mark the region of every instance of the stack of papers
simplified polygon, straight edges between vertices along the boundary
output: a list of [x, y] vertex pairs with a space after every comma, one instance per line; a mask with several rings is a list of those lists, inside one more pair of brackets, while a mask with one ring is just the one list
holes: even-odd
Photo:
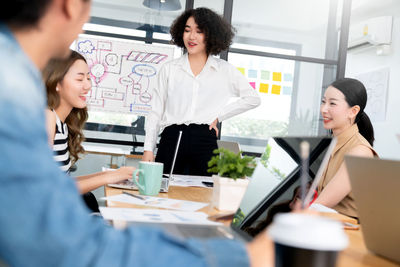
[[187, 211], [195, 211], [200, 209], [210, 204], [208, 203], [197, 202], [180, 200], [168, 198], [164, 198], [140, 195], [141, 199], [137, 198], [124, 194], [118, 194], [120, 195], [115, 195], [108, 197], [101, 198], [105, 200], [121, 202], [139, 205], [150, 206], [160, 208]]
[[173, 211], [150, 209], [144, 209], [122, 208], [114, 208], [100, 207], [100, 211], [104, 219], [108, 220], [131, 221], [139, 222], [162, 223], [176, 223], [180, 224], [215, 225], [220, 225], [220, 223], [214, 222], [207, 219], [207, 214], [200, 212], [191, 212]]
[[333, 209], [318, 203], [312, 203], [314, 204], [310, 205], [309, 209], [315, 210], [319, 212], [334, 213], [338, 213], [337, 211]]
[[[102, 198], [104, 200], [120, 202], [139, 205], [168, 209], [170, 210], [148, 209], [118, 208], [100, 207], [100, 211], [105, 220], [129, 221], [142, 222], [165, 223], [191, 224], [204, 225], [219, 225], [221, 224], [207, 219], [208, 215], [202, 212], [194, 212], [209, 205], [208, 203], [180, 200], [174, 199], [140, 195], [139, 198], [131, 196], [127, 194], [120, 194]], [[208, 187], [201, 182], [213, 182], [213, 177], [201, 176], [173, 175], [173, 179], [170, 180], [170, 185], [186, 187]], [[119, 188], [127, 188], [125, 184]], [[131, 182], [133, 187], [133, 181], [129, 180], [130, 184]], [[115, 187], [120, 187], [116, 183]], [[104, 168], [103, 170], [108, 170]]]

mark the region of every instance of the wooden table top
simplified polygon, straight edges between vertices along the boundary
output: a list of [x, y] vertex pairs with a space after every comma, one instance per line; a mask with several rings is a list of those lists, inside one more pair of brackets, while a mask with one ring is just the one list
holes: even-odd
[[[183, 187], [169, 186], [169, 193], [159, 193], [157, 197], [170, 198], [175, 199], [192, 201], [210, 203], [212, 196], [212, 188], [188, 187]], [[138, 191], [134, 190], [121, 189], [105, 186], [105, 196], [117, 195], [122, 193], [122, 191], [128, 191], [133, 194], [138, 194]], [[109, 207], [139, 208], [150, 208], [147, 206], [142, 206], [126, 203], [107, 201], [106, 205]], [[209, 215], [213, 215], [219, 213], [218, 209], [213, 208], [209, 205], [199, 210], [197, 210], [205, 213]]]
[[398, 267], [399, 265], [382, 257], [376, 255], [368, 251], [365, 245], [363, 237], [361, 230], [345, 230], [346, 233], [349, 239], [349, 246], [345, 250], [340, 253], [337, 266], [342, 267], [360, 267], [365, 266], [388, 267]]
[[[349, 246], [343, 251], [339, 255], [337, 266], [340, 267], [357, 267], [366, 266], [391, 267], [400, 266], [392, 261], [387, 260], [368, 251], [365, 245], [361, 230], [344, 230], [349, 238]], [[186, 187], [181, 187], [171, 186], [168, 193], [161, 193], [157, 196], [177, 199], [210, 203], [212, 196], [212, 188]], [[128, 191], [134, 194], [138, 194], [138, 191], [130, 190], [125, 190], [105, 186], [105, 196], [110, 196], [120, 194], [124, 191]], [[107, 207], [114, 207], [137, 208], [147, 208], [149, 207], [135, 205], [126, 203], [107, 201]], [[209, 205], [200, 210], [210, 215], [214, 215], [219, 213], [219, 211]]]

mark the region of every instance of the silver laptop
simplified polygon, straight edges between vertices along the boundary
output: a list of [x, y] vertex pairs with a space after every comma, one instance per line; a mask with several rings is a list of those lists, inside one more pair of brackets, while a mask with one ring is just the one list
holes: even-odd
[[[176, 146], [173, 159], [172, 164], [169, 175], [165, 174], [163, 174], [160, 192], [168, 192], [169, 188], [170, 181], [174, 180], [173, 179], [173, 172], [177, 155], [180, 144], [182, 133], [182, 131], [180, 131], [178, 137]], [[127, 189], [134, 190], [138, 190], [138, 188], [134, 182], [130, 179], [119, 183], [108, 184], [108, 186], [116, 188]]]
[[[171, 234], [181, 237], [192, 237], [207, 238], [216, 236], [247, 241], [251, 239], [266, 227], [264, 223], [267, 219], [264, 212], [287, 198], [291, 199], [295, 186], [300, 183], [300, 172], [301, 166], [300, 149], [299, 145], [303, 140], [307, 140], [310, 144], [311, 149], [309, 160], [310, 165], [309, 178], [313, 179], [331, 142], [331, 138], [327, 137], [273, 137], [268, 140], [268, 145], [266, 151], [262, 157], [263, 160], [259, 162], [251, 178], [245, 194], [238, 209], [235, 214], [230, 226], [191, 225], [179, 224], [154, 224], [164, 229]], [[141, 225], [144, 223], [134, 222], [129, 224]]]
[[217, 140], [217, 144], [218, 148], [224, 148], [237, 154], [238, 153], [240, 152], [240, 148], [239, 143], [235, 142], [227, 141]]
[[164, 174], [162, 180], [162, 182], [160, 192], [168, 192], [169, 188], [170, 181], [173, 181], [173, 172], [180, 144], [182, 133], [182, 131], [179, 131], [179, 133], [173, 159], [169, 175]]
[[346, 156], [345, 163], [348, 171], [362, 230], [366, 246], [370, 251], [387, 258], [400, 263], [400, 213], [399, 209], [400, 199], [400, 161], [377, 159], [379, 158], [366, 158]]

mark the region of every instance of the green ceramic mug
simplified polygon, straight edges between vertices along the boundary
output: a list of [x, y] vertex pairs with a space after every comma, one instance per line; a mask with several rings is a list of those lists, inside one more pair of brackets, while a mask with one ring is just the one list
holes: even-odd
[[[132, 177], [133, 181], [137, 186], [141, 195], [156, 195], [159, 193], [161, 186], [163, 170], [163, 163], [156, 162], [152, 162], [140, 161], [139, 164], [139, 168], [134, 171]], [[139, 177], [137, 180], [137, 173], [139, 173]]]

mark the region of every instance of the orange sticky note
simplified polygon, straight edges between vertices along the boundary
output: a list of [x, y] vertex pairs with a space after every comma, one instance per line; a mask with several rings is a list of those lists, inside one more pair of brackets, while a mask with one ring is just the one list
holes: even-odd
[[280, 95], [281, 90], [281, 86], [279, 85], [272, 85], [271, 92], [271, 94], [275, 94]]
[[282, 73], [280, 72], [273, 72], [273, 81], [281, 81], [282, 79]]
[[269, 85], [270, 84], [260, 83], [260, 87], [259, 91], [262, 93], [268, 93]]

